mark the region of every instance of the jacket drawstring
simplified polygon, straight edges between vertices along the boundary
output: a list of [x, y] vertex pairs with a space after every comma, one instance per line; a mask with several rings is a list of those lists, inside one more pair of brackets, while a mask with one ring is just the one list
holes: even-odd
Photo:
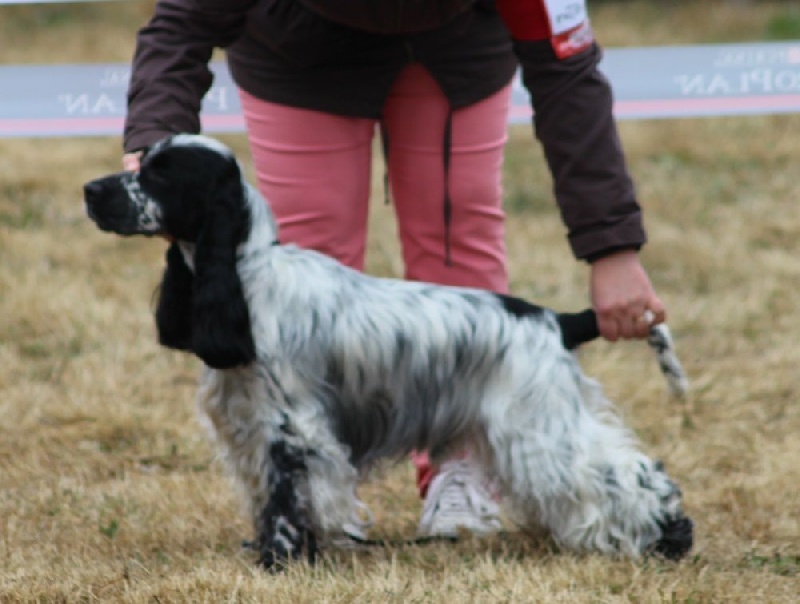
[[388, 129], [384, 121], [382, 119], [379, 123], [381, 142], [381, 146], [384, 163], [383, 186], [384, 184], [384, 199], [385, 205], [390, 205], [390, 181], [388, 164], [389, 166], [389, 134]]
[[[450, 235], [452, 219], [452, 202], [450, 194], [449, 178], [451, 163], [452, 139], [452, 126], [453, 110], [450, 106], [446, 119], [443, 136], [443, 167], [444, 189], [443, 211], [445, 266], [451, 266], [451, 246]], [[384, 121], [380, 121], [380, 126], [381, 145], [384, 162], [384, 200], [386, 205], [390, 204], [390, 180], [388, 164], [389, 160], [389, 132]]]
[[452, 137], [452, 120], [453, 114], [452, 107], [449, 107], [445, 124], [443, 146], [444, 199], [444, 206], [443, 211], [445, 238], [445, 266], [451, 266], [450, 230], [452, 218], [452, 202], [450, 194], [449, 178], [451, 159]]

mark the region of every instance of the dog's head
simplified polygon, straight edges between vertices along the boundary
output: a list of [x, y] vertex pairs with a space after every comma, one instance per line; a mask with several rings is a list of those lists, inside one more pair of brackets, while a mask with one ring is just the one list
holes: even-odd
[[204, 136], [183, 134], [168, 137], [155, 144], [143, 155], [139, 173], [119, 172], [89, 182], [84, 185], [84, 196], [89, 216], [103, 230], [123, 235], [161, 235], [188, 242], [197, 242], [209, 225], [209, 219], [224, 216], [237, 223], [239, 243], [244, 239], [246, 222], [241, 214], [246, 208], [236, 201], [242, 197], [242, 176], [237, 162], [232, 152], [216, 140]]
[[[211, 367], [228, 368], [249, 363], [255, 358], [255, 346], [251, 335], [249, 313], [236, 268], [237, 247], [247, 239], [250, 227], [247, 192], [238, 163], [230, 149], [213, 139], [197, 135], [174, 135], [157, 143], [144, 154], [139, 173], [119, 172], [84, 184], [84, 195], [88, 214], [100, 229], [123, 235], [161, 235], [175, 240], [169, 251], [156, 316], [160, 342], [169, 347], [193, 352]], [[191, 271], [179, 247], [182, 242], [184, 250], [194, 248]]]

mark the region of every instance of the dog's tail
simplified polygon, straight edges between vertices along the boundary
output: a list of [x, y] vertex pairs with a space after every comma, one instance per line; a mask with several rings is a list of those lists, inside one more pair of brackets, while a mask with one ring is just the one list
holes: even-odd
[[557, 313], [557, 319], [561, 331], [563, 345], [569, 350], [573, 350], [582, 344], [598, 338], [600, 334], [595, 311], [591, 308], [578, 313]]
[[[651, 327], [647, 342], [655, 353], [661, 370], [667, 381], [670, 394], [676, 397], [681, 397], [685, 395], [688, 389], [688, 379], [675, 351], [671, 333], [666, 324], [662, 324]], [[568, 350], [572, 350], [583, 344], [599, 337], [600, 333], [595, 312], [591, 308], [578, 313], [561, 313], [556, 315], [561, 331], [563, 344]]]
[[687, 393], [689, 386], [688, 378], [676, 354], [671, 334], [667, 324], [662, 324], [651, 327], [647, 342], [656, 354], [660, 369], [666, 378], [671, 396], [682, 397]]

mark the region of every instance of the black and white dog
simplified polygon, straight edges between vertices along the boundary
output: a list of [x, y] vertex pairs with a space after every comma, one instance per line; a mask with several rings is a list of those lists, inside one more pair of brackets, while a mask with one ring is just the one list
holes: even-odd
[[[516, 299], [483, 291], [369, 277], [318, 253], [278, 243], [275, 221], [265, 200], [245, 181], [231, 150], [213, 139], [195, 135], [175, 135], [156, 144], [143, 156], [140, 173], [116, 173], [85, 184], [85, 198], [89, 215], [101, 229], [124, 235], [160, 235], [172, 238], [155, 318], [162, 345], [192, 352], [205, 362], [198, 402], [247, 501], [254, 523], [261, 564], [268, 568], [305, 555], [312, 561], [319, 545], [338, 536], [360, 511], [354, 488], [363, 472], [380, 459], [400, 459], [412, 450], [428, 450], [434, 462], [466, 449], [490, 476], [497, 477], [504, 495], [526, 522], [546, 528], [564, 548], [637, 556], [652, 552], [677, 560], [692, 546], [692, 522], [682, 511], [681, 492], [659, 463], [646, 456], [594, 381], [585, 376], [570, 350], [598, 335], [594, 313], [560, 314]], [[685, 380], [664, 325], [653, 329], [651, 342], [674, 392], [685, 390]]]

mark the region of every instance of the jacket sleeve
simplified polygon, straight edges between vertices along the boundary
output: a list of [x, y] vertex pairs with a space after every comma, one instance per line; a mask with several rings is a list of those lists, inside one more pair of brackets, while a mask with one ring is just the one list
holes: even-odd
[[602, 53], [594, 41], [587, 21], [568, 31], [555, 33], [545, 0], [497, 0], [497, 5], [514, 39], [514, 47], [521, 66], [523, 83], [531, 97], [536, 135], [542, 145], [554, 182], [555, 194], [568, 234], [569, 242], [576, 257], [590, 261], [622, 249], [638, 249], [647, 241], [633, 183], [627, 168], [612, 110], [613, 102], [610, 84], [597, 68]]
[[199, 115], [202, 99], [212, 84], [213, 76], [208, 66], [214, 48], [230, 45], [244, 30], [246, 10], [253, 4], [253, 0], [159, 0], [149, 23], [138, 32], [128, 92], [128, 107], [124, 130], [124, 150], [131, 151], [150, 145], [168, 134], [200, 131]]

